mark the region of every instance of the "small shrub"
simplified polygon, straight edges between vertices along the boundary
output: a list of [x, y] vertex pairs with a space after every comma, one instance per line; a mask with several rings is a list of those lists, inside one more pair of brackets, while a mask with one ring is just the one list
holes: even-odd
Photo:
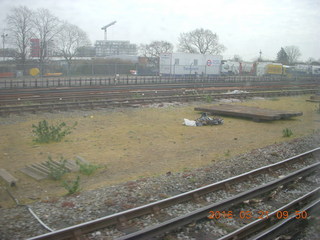
[[317, 109], [316, 107], [316, 113], [320, 114], [320, 102]]
[[64, 174], [65, 174], [69, 171], [66, 167], [66, 164], [67, 160], [62, 157], [61, 156], [58, 164], [56, 163], [52, 160], [51, 156], [48, 156], [48, 161], [44, 164], [48, 167], [49, 171], [49, 177], [55, 180], [60, 180]]
[[206, 95], [205, 100], [207, 103], [211, 103], [213, 100], [211, 95]]
[[69, 183], [65, 181], [62, 182], [64, 187], [68, 192], [69, 196], [70, 195], [80, 191], [80, 176], [77, 176], [77, 179], [74, 181], [69, 182]]
[[289, 136], [293, 135], [293, 133], [291, 129], [287, 128], [283, 129], [282, 133], [283, 131], [283, 137], [291, 137]]
[[33, 140], [38, 143], [61, 142], [62, 138], [71, 133], [71, 130], [74, 129], [77, 124], [77, 122], [75, 122], [73, 126], [69, 127], [70, 126], [67, 126], [65, 122], [60, 123], [55, 126], [53, 125], [49, 126], [48, 122], [45, 120], [39, 122], [37, 126], [33, 124], [32, 127], [35, 129], [32, 131], [36, 136], [37, 137]]
[[82, 163], [78, 160], [76, 160], [76, 162], [79, 167], [79, 169], [80, 173], [81, 173], [85, 175], [90, 175], [94, 173], [92, 172], [95, 172], [99, 167], [100, 169], [100, 166], [91, 164], [89, 163]]
[[134, 93], [132, 96], [132, 98], [137, 99], [144, 97], [144, 94]]
[[229, 149], [223, 154], [227, 157], [229, 157], [231, 152]]

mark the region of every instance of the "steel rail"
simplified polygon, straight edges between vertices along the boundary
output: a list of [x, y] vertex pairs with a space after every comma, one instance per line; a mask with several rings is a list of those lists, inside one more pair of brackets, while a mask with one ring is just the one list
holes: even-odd
[[62, 103], [38, 104], [18, 106], [0, 106], [0, 115], [4, 115], [8, 114], [13, 113], [44, 111], [61, 110], [65, 109], [70, 110], [70, 109], [93, 108], [119, 107], [126, 106], [130, 106], [138, 104], [149, 104], [159, 102], [186, 101], [194, 101], [205, 100], [209, 96], [215, 99], [228, 98], [247, 98], [260, 96], [264, 97], [283, 96], [289, 96], [303, 94], [310, 94], [318, 91], [314, 89], [310, 89], [306, 90], [284, 91], [253, 92], [251, 93], [231, 94], [212, 94], [190, 95], [168, 96], [151, 97], [143, 98], [145, 97], [138, 98], [112, 99], [92, 101], [66, 102]]
[[[273, 239], [280, 234], [285, 230], [291, 228], [295, 226], [303, 221], [303, 219], [297, 219], [293, 214], [289, 216], [289, 218], [282, 221], [278, 223], [266, 230], [250, 238], [250, 240], [265, 239]], [[302, 208], [298, 211], [302, 212], [305, 211], [309, 213], [318, 211], [320, 208], [320, 199], [317, 199], [303, 208]]]
[[87, 233], [105, 227], [118, 224], [125, 224], [128, 220], [151, 213], [160, 211], [160, 209], [166, 208], [175, 204], [198, 199], [203, 195], [222, 189], [230, 189], [231, 185], [239, 182], [239, 180], [248, 178], [264, 172], [271, 172], [283, 166], [286, 166], [305, 157], [315, 154], [320, 154], [320, 147], [315, 149], [308, 151], [276, 163], [261, 167], [239, 175], [215, 183], [187, 192], [148, 204], [104, 217], [84, 223], [63, 229], [50, 233], [32, 238], [30, 239], [59, 239], [72, 238], [74, 235]]
[[[46, 93], [47, 94], [40, 93], [25, 95], [18, 94], [3, 96], [0, 97], [0, 105], [20, 105], [27, 101], [28, 104], [33, 103], [48, 103], [58, 101], [75, 101], [99, 99], [102, 100], [110, 98], [124, 98], [129, 96], [134, 97], [142, 97], [182, 95], [206, 94], [211, 96], [226, 93], [227, 90], [231, 90], [230, 88], [226, 89], [198, 88], [193, 88], [189, 90], [181, 88], [183, 89], [163, 90], [142, 90], [134, 91], [132, 90], [124, 92], [121, 92], [97, 90], [88, 92], [85, 91], [73, 92], [72, 93], [68, 92]], [[270, 88], [241, 88], [241, 90], [248, 90], [253, 94], [255, 93], [270, 92]], [[294, 92], [297, 89], [285, 88], [281, 88], [282, 91], [290, 91]], [[306, 90], [306, 91], [315, 89], [310, 89], [309, 85], [307, 89], [302, 87], [298, 91]]]
[[266, 82], [257, 84], [251, 81], [252, 85], [247, 82], [240, 84], [233, 83], [231, 84], [227, 82], [223, 83], [190, 82], [192, 83], [183, 82], [181, 83], [177, 82], [175, 83], [156, 84], [148, 85], [116, 85], [106, 86], [102, 85], [86, 86], [63, 86], [61, 87], [57, 86], [41, 88], [33, 88], [11, 89], [0, 89], [0, 96], [2, 97], [18, 93], [21, 94], [46, 94], [50, 93], [71, 92], [75, 92], [79, 91], [83, 92], [88, 91], [103, 91], [107, 92], [118, 91], [150, 90], [160, 90], [177, 89], [210, 88], [262, 88], [260, 87], [269, 88], [284, 88], [288, 87], [293, 88], [310, 87], [314, 87], [319, 86], [318, 82], [309, 83], [291, 82]]
[[271, 182], [255, 188], [222, 201], [212, 204], [206, 206], [185, 215], [174, 218], [164, 222], [141, 230], [124, 236], [116, 239], [117, 240], [124, 240], [131, 239], [129, 240], [140, 239], [150, 239], [174, 230], [178, 228], [207, 217], [210, 211], [224, 210], [229, 209], [234, 206], [248, 199], [251, 199], [266, 193], [280, 186], [285, 185], [295, 180], [300, 177], [306, 176], [319, 169], [320, 167], [320, 162], [319, 162], [290, 174], [283, 178], [279, 180], [275, 180]]
[[[294, 214], [290, 214], [287, 219], [285, 219], [282, 221], [279, 220], [277, 224], [277, 218], [276, 216], [277, 212], [284, 212], [282, 211], [294, 212], [298, 210], [301, 212], [303, 211], [307, 211], [313, 207], [320, 204], [319, 193], [320, 195], [320, 186], [312, 191], [298, 198], [293, 201], [270, 213], [268, 215], [261, 219], [256, 220], [238, 229], [237, 230], [222, 237], [218, 240], [224, 240], [241, 239], [247, 237], [251, 239], [258, 239], [263, 236], [269, 236], [275, 232], [279, 232], [277, 229], [288, 223], [288, 221], [292, 221], [292, 218], [295, 218], [297, 216]], [[313, 201], [302, 208], [301, 206], [303, 201]], [[266, 228], [266, 227], [270, 227], [268, 229], [260, 232], [252, 237], [252, 234]], [[273, 240], [273, 237], [268, 238]]]

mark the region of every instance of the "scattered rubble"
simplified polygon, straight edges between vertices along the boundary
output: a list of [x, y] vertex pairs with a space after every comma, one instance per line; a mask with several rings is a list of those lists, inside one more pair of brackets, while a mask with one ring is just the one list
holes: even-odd
[[236, 94], [249, 93], [247, 91], [239, 90], [232, 90], [234, 91], [229, 91], [223, 94]]
[[187, 126], [206, 126], [219, 125], [223, 124], [223, 119], [217, 118], [212, 118], [208, 116], [206, 112], [203, 112], [200, 118], [199, 118], [195, 120], [184, 119], [184, 123], [183, 124]]

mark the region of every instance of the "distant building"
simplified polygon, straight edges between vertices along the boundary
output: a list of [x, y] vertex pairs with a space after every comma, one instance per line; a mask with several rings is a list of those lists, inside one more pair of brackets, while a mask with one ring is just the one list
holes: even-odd
[[101, 40], [97, 40], [95, 44], [96, 56], [97, 57], [102, 57], [118, 55], [137, 55], [137, 48], [136, 44], [132, 44], [128, 41], [117, 41]]
[[77, 57], [95, 57], [96, 54], [95, 47], [89, 46], [84, 46], [77, 49]]

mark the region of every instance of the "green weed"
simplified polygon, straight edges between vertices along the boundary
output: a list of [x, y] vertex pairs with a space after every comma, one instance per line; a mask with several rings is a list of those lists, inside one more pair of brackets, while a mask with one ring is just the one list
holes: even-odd
[[65, 175], [69, 170], [66, 168], [66, 164], [67, 160], [62, 157], [60, 157], [60, 159], [58, 163], [54, 162], [51, 157], [52, 156], [48, 156], [48, 160], [45, 164], [49, 170], [49, 177], [53, 179], [54, 180], [60, 180], [64, 174]]
[[320, 102], [319, 104], [315, 111], [316, 111], [316, 113], [320, 114]]
[[144, 94], [136, 93], [135, 92], [132, 96], [132, 98], [137, 99], [144, 97]]
[[99, 167], [100, 169], [100, 166], [88, 163], [82, 163], [78, 160], [76, 160], [76, 162], [79, 167], [80, 174], [81, 173], [85, 175], [90, 175], [94, 173]]
[[79, 177], [78, 175], [76, 180], [67, 182], [65, 181], [62, 182], [64, 187], [68, 192], [69, 195], [73, 194], [80, 191], [81, 190], [80, 187], [80, 175]]
[[207, 103], [211, 103], [213, 100], [213, 99], [211, 95], [207, 95], [205, 96], [205, 100]]
[[286, 128], [282, 130], [283, 136], [284, 137], [291, 137], [289, 136], [293, 135], [293, 133], [291, 129], [287, 128]]
[[223, 154], [227, 157], [229, 157], [231, 152], [229, 149]]
[[39, 143], [60, 142], [66, 135], [70, 134], [72, 129], [74, 129], [77, 124], [77, 122], [75, 122], [73, 126], [69, 127], [70, 126], [67, 126], [65, 122], [60, 123], [55, 126], [53, 125], [49, 126], [48, 122], [45, 120], [39, 122], [37, 126], [33, 124], [32, 127], [35, 129], [32, 131], [36, 136], [35, 140], [33, 141]]

